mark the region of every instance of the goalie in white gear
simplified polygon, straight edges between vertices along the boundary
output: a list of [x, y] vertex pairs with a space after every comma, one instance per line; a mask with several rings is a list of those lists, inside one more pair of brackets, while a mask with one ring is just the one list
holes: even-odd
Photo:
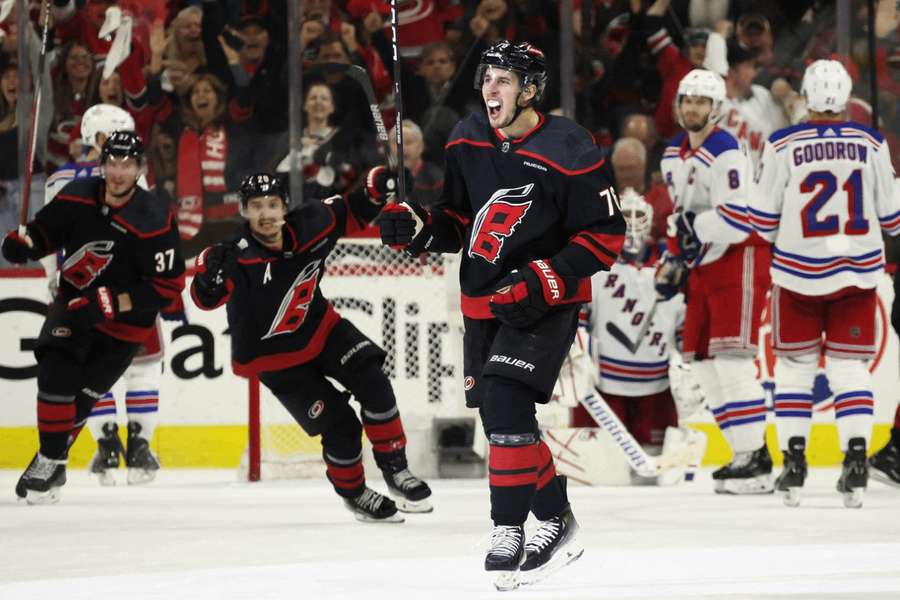
[[676, 210], [669, 218], [668, 255], [659, 271], [656, 288], [664, 298], [676, 292], [686, 278], [686, 304], [683, 349], [684, 362], [690, 363], [723, 435], [734, 452], [733, 462], [713, 473], [716, 492], [739, 494], [772, 492], [771, 461], [765, 442], [766, 409], [763, 390], [757, 378], [755, 365], [760, 319], [769, 285], [770, 247], [752, 231], [747, 215], [746, 194], [750, 165], [736, 138], [715, 125], [725, 96], [725, 85], [721, 77], [710, 71], [695, 68], [681, 80], [676, 98], [676, 114], [685, 131], [676, 136], [664, 151], [661, 168]]
[[811, 424], [813, 383], [821, 353], [825, 354], [825, 372], [834, 395], [834, 406], [841, 450], [846, 454], [837, 487], [847, 507], [860, 507], [867, 482], [866, 455], [872, 429], [873, 399], [867, 363], [875, 354], [876, 285], [884, 270], [882, 230], [889, 235], [900, 233], [900, 187], [892, 167], [888, 145], [880, 133], [863, 125], [845, 120], [845, 109], [852, 87], [849, 75], [839, 61], [819, 60], [807, 67], [802, 85], [811, 121], [776, 131], [765, 144], [760, 173], [750, 198], [750, 220], [757, 231], [774, 245], [771, 272], [773, 283], [773, 345], [777, 360], [775, 368], [775, 412], [781, 448], [785, 451], [785, 467], [776, 484], [789, 506], [797, 506], [806, 474], [805, 446]]
[[[90, 464], [90, 472], [98, 476], [101, 485], [115, 485], [113, 470], [118, 469], [121, 455], [125, 455], [128, 468], [127, 480], [130, 485], [152, 481], [160, 464], [148, 446], [157, 422], [159, 384], [162, 368], [162, 346], [161, 329], [158, 322], [154, 333], [142, 347], [123, 376], [126, 382], [125, 406], [128, 417], [127, 453], [119, 437], [115, 399], [110, 391], [98, 400], [88, 418], [87, 425], [98, 444], [98, 449]], [[100, 155], [104, 142], [115, 131], [134, 131], [135, 123], [131, 114], [118, 106], [107, 104], [97, 104], [84, 111], [81, 122], [82, 160], [62, 166], [47, 179], [45, 191], [45, 203], [51, 202], [68, 183], [76, 179], [101, 176]], [[41, 261], [47, 274], [51, 296], [55, 295], [58, 272], [65, 258], [62, 254], [45, 257]], [[146, 178], [141, 174], [137, 184], [144, 189], [148, 188]], [[174, 312], [183, 314], [183, 308], [176, 308]]]

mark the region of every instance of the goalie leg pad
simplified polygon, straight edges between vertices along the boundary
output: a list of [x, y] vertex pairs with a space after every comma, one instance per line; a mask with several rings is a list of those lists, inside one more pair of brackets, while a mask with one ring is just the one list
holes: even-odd
[[791, 356], [778, 356], [775, 368], [775, 388], [774, 407], [780, 448], [785, 452], [788, 448], [789, 440], [794, 437], [808, 438], [812, 421], [813, 388], [819, 357], [818, 352]]
[[835, 415], [841, 451], [846, 452], [849, 440], [853, 438], [863, 438], [868, 449], [870, 442], [873, 421], [874, 405], [869, 373], [865, 360], [840, 358], [829, 355], [826, 359], [825, 369], [827, 377], [835, 398], [834, 403]]

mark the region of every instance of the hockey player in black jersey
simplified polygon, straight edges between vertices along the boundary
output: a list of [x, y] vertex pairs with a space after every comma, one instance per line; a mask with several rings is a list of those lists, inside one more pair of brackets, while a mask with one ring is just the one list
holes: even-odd
[[[190, 291], [197, 306], [208, 311], [226, 303], [232, 343], [233, 372], [244, 377], [256, 374], [309, 435], [321, 435], [327, 478], [359, 521], [403, 522], [398, 512], [431, 512], [428, 485], [410, 473], [405, 452], [406, 439], [391, 383], [381, 369], [386, 353], [335, 311], [318, 286], [325, 273], [325, 259], [340, 237], [361, 229], [379, 214], [389, 187], [396, 181], [381, 166], [368, 173], [366, 192], [360, 190], [347, 197], [336, 196], [288, 211], [288, 197], [278, 178], [264, 173], [247, 176], [240, 186], [242, 212], [248, 221], [233, 238], [205, 249], [197, 258], [197, 272]], [[363, 429], [372, 445], [375, 460], [395, 501], [367, 487], [363, 469], [361, 437]], [[361, 404], [362, 425], [348, 402], [351, 394]], [[325, 377], [338, 381], [349, 393], [339, 392]]]
[[39, 211], [21, 236], [18, 230], [10, 232], [3, 241], [2, 252], [9, 262], [20, 263], [38, 259], [62, 248], [67, 258], [61, 268], [59, 287], [39, 335], [35, 351], [38, 363], [37, 415], [40, 449], [16, 485], [16, 494], [31, 504], [56, 502], [66, 478], [66, 456], [96, 401], [116, 382], [128, 366], [141, 343], [153, 330], [159, 310], [181, 294], [184, 284], [184, 261], [181, 255], [176, 220], [170, 208], [136, 185], [144, 161], [142, 141], [133, 132], [117, 131], [103, 145], [101, 156], [102, 176], [74, 180], [63, 188], [52, 202]]
[[[574, 535], [578, 527], [568, 503], [563, 480], [556, 478], [551, 453], [540, 439], [534, 404], [547, 402], [577, 327], [579, 303], [591, 300], [590, 275], [615, 263], [624, 239], [625, 227], [607, 169], [589, 133], [567, 119], [541, 114], [534, 109], [547, 83], [543, 53], [530, 44], [501, 41], [483, 52], [475, 84], [482, 94], [487, 112], [473, 114], [457, 124], [447, 144], [444, 190], [439, 204], [429, 211], [413, 203], [391, 204], [381, 213], [380, 224], [383, 243], [417, 254], [424, 252], [463, 252], [460, 277], [465, 328], [464, 359], [466, 402], [479, 408], [490, 447], [489, 472], [493, 529], [485, 564], [487, 571], [498, 571], [494, 584], [504, 590], [538, 580], [582, 554]], [[530, 509], [542, 523], [534, 537], [525, 544], [523, 526]]]

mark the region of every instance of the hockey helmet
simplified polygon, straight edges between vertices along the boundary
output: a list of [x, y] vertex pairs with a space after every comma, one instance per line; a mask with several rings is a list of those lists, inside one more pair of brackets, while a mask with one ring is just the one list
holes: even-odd
[[97, 134], [102, 133], [108, 138], [113, 132], [122, 130], [127, 131], [135, 131], [135, 123], [133, 117], [126, 110], [114, 105], [101, 103], [88, 108], [82, 116], [81, 127], [82, 141], [85, 147], [90, 147], [101, 150], [96, 140]]
[[814, 62], [807, 67], [802, 80], [801, 93], [805, 96], [808, 110], [819, 112], [830, 112], [839, 113], [845, 110], [852, 88], [852, 82], [850, 76], [845, 68], [840, 62], [835, 60], [822, 59]]
[[626, 231], [625, 240], [622, 251], [624, 257], [639, 255], [644, 247], [645, 240], [650, 237], [654, 213], [653, 207], [639, 194], [631, 187], [625, 189], [620, 196], [620, 203], [622, 215], [626, 225]]
[[679, 124], [683, 125], [680, 109], [681, 99], [686, 96], [692, 96], [709, 98], [712, 103], [712, 109], [708, 118], [710, 122], [717, 121], [722, 104], [726, 97], [726, 90], [724, 81], [721, 76], [714, 72], [706, 69], [693, 69], [680, 80], [676, 96], [676, 113], [678, 117]]
[[543, 95], [547, 81], [546, 61], [544, 53], [538, 48], [527, 42], [513, 43], [507, 40], [502, 40], [483, 51], [474, 82], [475, 89], [481, 90], [485, 73], [489, 67], [496, 67], [514, 72], [519, 76], [522, 90], [533, 83], [536, 87], [536, 93], [533, 103], [539, 102]]
[[277, 196], [281, 198], [286, 208], [289, 203], [287, 192], [281, 180], [278, 176], [263, 172], [245, 176], [241, 183], [239, 188], [242, 210], [246, 209], [248, 203], [252, 198], [268, 196]]
[[140, 137], [135, 132], [121, 130], [112, 132], [104, 144], [101, 153], [100, 164], [105, 164], [110, 156], [114, 156], [120, 158], [134, 158], [141, 165], [144, 155], [144, 146]]

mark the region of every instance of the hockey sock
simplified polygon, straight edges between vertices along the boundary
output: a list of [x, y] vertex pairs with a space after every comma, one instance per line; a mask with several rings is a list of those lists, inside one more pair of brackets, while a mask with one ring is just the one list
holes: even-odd
[[794, 437], [808, 438], [812, 421], [813, 385], [819, 356], [817, 352], [794, 356], [779, 356], [775, 366], [775, 388], [774, 407], [780, 448], [784, 451], [788, 449], [789, 440]]
[[731, 438], [730, 431], [728, 427], [723, 428], [716, 413], [721, 413], [726, 403], [712, 359], [704, 359], [690, 362], [692, 373], [702, 389], [709, 406], [720, 428], [722, 434], [729, 446], [733, 447], [733, 442]]
[[531, 510], [538, 519], [544, 521], [560, 514], [567, 504], [565, 493], [557, 476], [552, 455], [546, 443], [542, 439], [538, 444], [538, 467], [536, 489], [532, 502]]
[[69, 436], [74, 427], [75, 412], [74, 395], [66, 395], [54, 394], [39, 390], [37, 396], [37, 417], [41, 454], [51, 459], [65, 459], [67, 454]]
[[765, 443], [766, 409], [763, 390], [756, 377], [756, 367], [751, 357], [735, 356], [716, 356], [713, 361], [721, 389], [726, 401], [723, 405], [712, 411], [720, 428], [729, 430], [732, 448], [735, 453], [753, 451], [758, 449]]
[[124, 375], [127, 384], [126, 401], [126, 409], [129, 423], [136, 423], [140, 425], [140, 437], [151, 441], [158, 419], [159, 387], [162, 369], [161, 360], [155, 360], [149, 361], [143, 360], [129, 366]]
[[841, 450], [845, 452], [850, 439], [859, 437], [864, 439], [868, 448], [870, 440], [874, 416], [874, 401], [869, 383], [870, 375], [865, 362], [859, 359], [837, 358], [826, 354], [826, 375], [834, 394], [834, 404], [835, 416]]
[[111, 392], [106, 392], [96, 403], [91, 411], [87, 421], [87, 426], [91, 433], [95, 442], [103, 437], [103, 426], [107, 423], [116, 423], [116, 404], [114, 396]]
[[360, 495], [365, 490], [365, 478], [361, 453], [352, 458], [340, 458], [332, 455], [327, 450], [322, 452], [326, 465], [326, 476], [333, 486], [337, 495], [347, 498], [353, 498]]
[[517, 526], [524, 523], [530, 510], [538, 479], [539, 453], [534, 434], [503, 434], [491, 433], [489, 437], [490, 448], [489, 457], [489, 479], [491, 502], [491, 516], [495, 525]]
[[406, 467], [406, 458], [405, 454], [406, 438], [396, 405], [392, 410], [382, 413], [374, 413], [362, 409], [363, 425], [367, 437], [372, 445], [373, 452], [376, 462], [381, 469], [390, 468], [394, 470], [399, 470]]

